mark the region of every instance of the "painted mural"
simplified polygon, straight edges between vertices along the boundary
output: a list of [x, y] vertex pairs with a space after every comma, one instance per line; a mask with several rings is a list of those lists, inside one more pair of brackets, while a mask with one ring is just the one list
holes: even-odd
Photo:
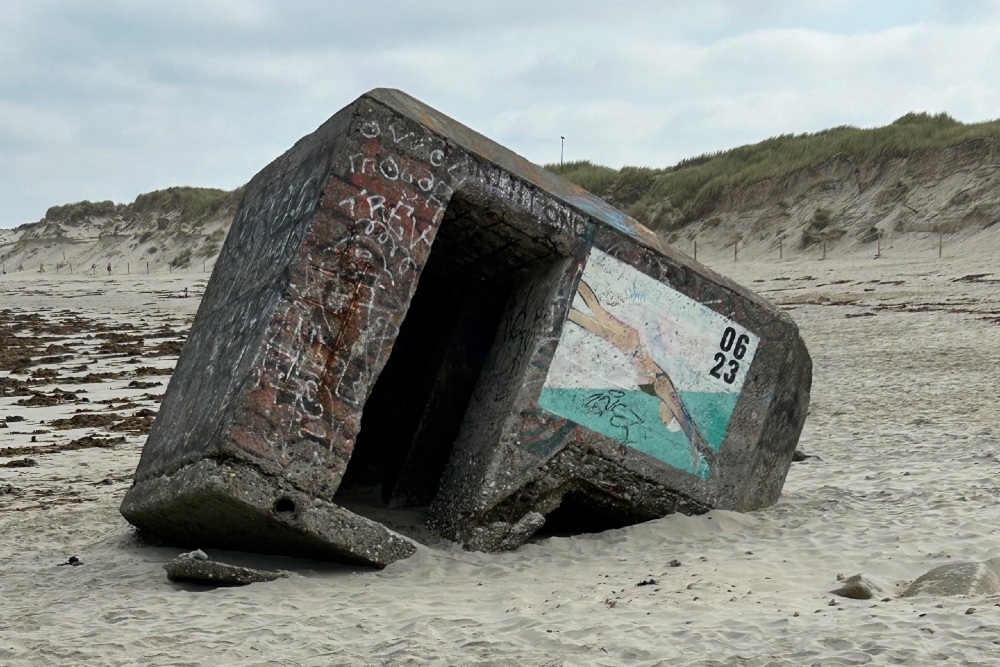
[[707, 480], [758, 345], [758, 337], [726, 317], [600, 251], [592, 249], [538, 402], [543, 408], [702, 479]]

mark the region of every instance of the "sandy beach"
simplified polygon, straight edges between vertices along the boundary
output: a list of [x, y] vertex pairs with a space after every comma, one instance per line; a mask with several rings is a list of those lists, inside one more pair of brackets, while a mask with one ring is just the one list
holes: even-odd
[[[30, 336], [38, 342], [28, 361], [4, 359], [0, 367], [0, 499], [0, 665], [496, 665], [628, 665], [773, 666], [892, 664], [996, 665], [1000, 655], [1000, 596], [897, 597], [911, 581], [939, 564], [1000, 556], [1000, 439], [997, 361], [1000, 356], [1000, 267], [986, 250], [940, 259], [927, 252], [896, 255], [710, 262], [712, 268], [749, 286], [792, 314], [802, 331], [814, 363], [812, 402], [799, 449], [811, 457], [793, 464], [778, 504], [747, 514], [717, 510], [698, 517], [676, 515], [619, 530], [572, 536], [539, 535], [515, 553], [476, 554], [432, 537], [419, 526], [420, 513], [392, 514], [386, 523], [421, 542], [416, 555], [381, 570], [208, 550], [214, 559], [290, 572], [286, 579], [239, 588], [206, 589], [168, 581], [161, 566], [182, 550], [143, 544], [117, 511], [209, 275], [201, 273], [95, 276], [16, 273], [0, 277], [0, 335]], [[859, 572], [883, 583], [886, 597], [857, 601], [832, 595], [838, 578]], [[60, 566], [75, 555], [84, 565]], [[191, 298], [172, 298], [187, 286]]]

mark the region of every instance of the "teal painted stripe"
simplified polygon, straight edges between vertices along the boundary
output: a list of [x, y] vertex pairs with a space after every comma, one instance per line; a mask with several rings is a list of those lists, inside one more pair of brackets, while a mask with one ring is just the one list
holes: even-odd
[[[682, 432], [668, 430], [659, 416], [661, 400], [638, 390], [544, 388], [539, 398], [539, 406], [590, 429], [658, 459], [676, 468], [705, 479], [711, 474], [708, 465], [701, 456], [694, 462], [689, 442]], [[721, 446], [729, 420], [738, 398], [738, 394], [718, 392], [680, 392], [680, 397], [709, 446], [716, 452]]]

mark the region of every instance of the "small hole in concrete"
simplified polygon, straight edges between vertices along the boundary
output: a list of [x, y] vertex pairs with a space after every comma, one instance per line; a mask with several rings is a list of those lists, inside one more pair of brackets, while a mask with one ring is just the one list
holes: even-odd
[[293, 513], [295, 510], [295, 504], [290, 498], [281, 498], [274, 503], [274, 510], [279, 513]]

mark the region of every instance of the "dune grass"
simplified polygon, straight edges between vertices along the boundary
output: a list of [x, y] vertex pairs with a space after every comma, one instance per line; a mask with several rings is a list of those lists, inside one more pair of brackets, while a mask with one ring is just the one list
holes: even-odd
[[869, 161], [908, 156], [922, 151], [945, 148], [972, 140], [1000, 138], [1000, 120], [965, 125], [946, 114], [908, 113], [885, 127], [865, 129], [849, 126], [842, 126], [814, 133], [777, 136], [758, 143], [687, 159], [674, 166], [662, 169], [627, 166], [618, 170], [584, 161], [545, 166], [550, 170], [602, 197], [655, 228], [659, 220], [646, 214], [649, 210], [663, 211], [672, 207], [681, 213], [685, 222], [709, 213], [727, 191], [771, 179], [780, 179], [802, 169], [818, 165], [838, 155], [860, 161]]
[[180, 211], [179, 222], [189, 222], [213, 215], [225, 206], [234, 203], [239, 191], [228, 191], [211, 188], [202, 188], [181, 186], [140, 194], [132, 205], [134, 212], [140, 215], [150, 211]]

